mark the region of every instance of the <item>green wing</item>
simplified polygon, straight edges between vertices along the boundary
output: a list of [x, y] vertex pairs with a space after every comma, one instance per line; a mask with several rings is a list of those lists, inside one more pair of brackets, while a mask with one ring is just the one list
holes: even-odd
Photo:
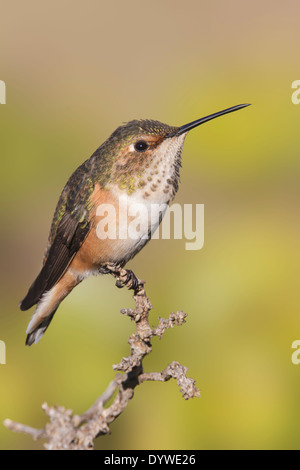
[[84, 241], [90, 229], [89, 213], [91, 208], [89, 200], [91, 194], [94, 186], [88, 175], [88, 160], [78, 168], [73, 174], [66, 185], [61, 195], [57, 205], [50, 231], [47, 249], [44, 259], [43, 266], [38, 276], [31, 286], [27, 294], [20, 304], [21, 310], [27, 310], [37, 303], [42, 297], [44, 293], [48, 291], [55, 285], [65, 272]]

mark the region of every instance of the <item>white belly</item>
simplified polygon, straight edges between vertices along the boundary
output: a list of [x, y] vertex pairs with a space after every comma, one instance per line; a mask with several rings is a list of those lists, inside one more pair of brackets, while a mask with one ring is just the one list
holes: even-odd
[[147, 200], [139, 193], [130, 195], [123, 193], [119, 198], [119, 206], [116, 236], [118, 240], [118, 258], [121, 257], [127, 261], [140, 251], [145, 244], [149, 241], [159, 225], [165, 213], [168, 206], [168, 198], [164, 197], [165, 201], [154, 202]]

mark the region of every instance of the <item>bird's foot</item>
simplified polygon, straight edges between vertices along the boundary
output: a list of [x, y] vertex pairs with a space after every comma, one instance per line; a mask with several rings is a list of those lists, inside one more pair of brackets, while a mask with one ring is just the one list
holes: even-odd
[[133, 271], [125, 269], [118, 265], [106, 264], [105, 267], [113, 276], [117, 278], [116, 282], [116, 286], [119, 288], [127, 287], [130, 290], [134, 290], [135, 296], [144, 286], [144, 281], [137, 278]]
[[140, 282], [133, 272], [134, 271], [128, 270], [124, 270], [123, 268], [122, 272], [118, 278], [116, 282], [116, 287], [121, 288], [125, 286], [130, 289], [136, 291], [138, 287]]

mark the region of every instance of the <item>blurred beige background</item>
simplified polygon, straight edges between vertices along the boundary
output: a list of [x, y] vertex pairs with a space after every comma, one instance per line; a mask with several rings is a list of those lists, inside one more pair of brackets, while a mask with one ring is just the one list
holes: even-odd
[[[12, 1], [1, 1], [0, 60], [0, 79], [7, 83], [7, 105], [0, 105], [1, 193], [1, 298], [0, 339], [6, 343], [7, 365], [0, 365], [0, 423], [7, 417], [41, 428], [46, 421], [40, 406], [44, 401], [72, 408], [77, 414], [86, 410], [113, 378], [112, 366], [130, 351], [127, 340], [134, 327], [118, 310], [134, 305], [129, 292], [116, 289], [112, 277], [88, 278], [63, 302], [43, 340], [30, 348], [24, 347], [26, 327], [32, 312], [19, 312], [18, 304], [39, 270], [55, 205], [61, 190], [72, 171], [94, 151], [120, 123], [135, 118], [151, 118], [177, 126], [232, 105], [248, 102], [253, 106], [200, 127], [188, 136], [184, 148], [180, 190], [175, 202], [205, 204], [205, 244], [201, 251], [185, 251], [185, 240], [154, 240], [128, 266], [147, 282], [147, 292], [155, 306], [150, 319], [154, 325], [158, 316], [168, 316], [171, 311], [182, 309], [188, 313], [187, 325], [167, 332], [162, 341], [153, 341], [153, 353], [145, 362], [146, 371], [162, 370], [172, 359], [184, 363], [202, 391], [202, 398], [184, 402], [175, 383], [146, 383], [139, 387], [125, 413], [111, 426], [112, 434], [98, 440], [97, 449], [211, 449], [244, 448], [299, 448], [300, 366], [291, 364], [292, 342], [300, 338], [299, 291], [299, 178], [300, 174], [299, 143], [300, 105], [291, 104], [291, 83], [299, 78], [299, 1], [237, 1], [110, 1]], [[42, 443], [8, 431], [0, 424], [0, 448], [5, 449], [42, 449]]]

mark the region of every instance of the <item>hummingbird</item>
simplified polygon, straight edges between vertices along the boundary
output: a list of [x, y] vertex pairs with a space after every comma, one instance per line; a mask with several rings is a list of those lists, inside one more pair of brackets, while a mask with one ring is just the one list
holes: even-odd
[[154, 203], [168, 205], [173, 199], [178, 189], [183, 145], [188, 132], [202, 124], [250, 105], [241, 104], [201, 118], [179, 127], [170, 126], [154, 120], [133, 120], [118, 127], [102, 145], [83, 163], [73, 173], [63, 189], [58, 201], [51, 226], [41, 270], [29, 289], [27, 294], [20, 303], [20, 310], [27, 310], [36, 305], [35, 311], [27, 327], [26, 345], [31, 345], [39, 341], [48, 327], [59, 305], [72, 289], [90, 275], [105, 274], [110, 272], [108, 266], [120, 266], [121, 268], [143, 248], [160, 223], [163, 215], [159, 212], [155, 216], [142, 221], [143, 230], [139, 237], [121, 237], [109, 238], [102, 237], [97, 228], [100, 218], [96, 209], [104, 204], [118, 207], [118, 202], [121, 198], [129, 208], [134, 204], [138, 203], [148, 208]]

